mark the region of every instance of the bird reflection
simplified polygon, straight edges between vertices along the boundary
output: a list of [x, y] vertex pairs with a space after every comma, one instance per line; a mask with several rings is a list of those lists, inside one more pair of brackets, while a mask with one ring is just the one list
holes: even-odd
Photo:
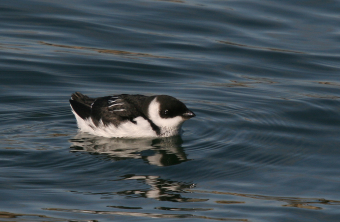
[[83, 133], [79, 133], [74, 138], [70, 140], [71, 144], [72, 144], [70, 148], [71, 152], [87, 152], [91, 154], [99, 154], [106, 158], [108, 158], [116, 161], [128, 159], [142, 159], [148, 163], [148, 164], [160, 166], [168, 166], [178, 164], [187, 161], [187, 156], [181, 146], [183, 142], [180, 136], [161, 138], [142, 138], [138, 139], [114, 138], [108, 138], [98, 137]]
[[122, 180], [135, 180], [142, 181], [146, 184], [150, 186], [150, 188], [146, 189], [127, 190], [118, 192], [118, 194], [127, 196], [132, 197], [140, 197], [156, 199], [160, 201], [183, 202], [200, 202], [207, 201], [207, 199], [187, 198], [183, 197], [181, 194], [187, 192], [184, 190], [190, 189], [195, 187], [196, 185], [192, 183], [181, 182], [163, 179], [159, 176], [143, 175], [125, 175]]

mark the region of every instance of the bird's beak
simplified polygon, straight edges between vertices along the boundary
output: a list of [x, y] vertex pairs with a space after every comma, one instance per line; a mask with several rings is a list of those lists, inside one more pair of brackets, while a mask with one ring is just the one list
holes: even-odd
[[192, 111], [188, 110], [184, 113], [183, 114], [182, 116], [186, 119], [188, 119], [196, 116]]

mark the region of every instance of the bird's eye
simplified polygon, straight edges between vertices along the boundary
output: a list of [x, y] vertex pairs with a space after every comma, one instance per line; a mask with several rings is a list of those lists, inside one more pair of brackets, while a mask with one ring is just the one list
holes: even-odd
[[164, 114], [167, 115], [168, 115], [168, 110], [164, 110]]

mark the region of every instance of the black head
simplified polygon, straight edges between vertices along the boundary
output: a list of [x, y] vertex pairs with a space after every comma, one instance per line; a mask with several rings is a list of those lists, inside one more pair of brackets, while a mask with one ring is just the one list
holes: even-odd
[[161, 118], [172, 118], [177, 116], [181, 116], [186, 119], [188, 119], [196, 116], [195, 114], [186, 107], [184, 103], [173, 97], [165, 95], [159, 95], [161, 96], [157, 96], [157, 100], [160, 104], [159, 114]]

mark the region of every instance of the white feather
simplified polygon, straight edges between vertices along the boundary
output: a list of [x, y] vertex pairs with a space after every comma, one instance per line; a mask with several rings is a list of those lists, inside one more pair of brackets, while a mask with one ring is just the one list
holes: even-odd
[[108, 137], [108, 138], [115, 137], [132, 137], [136, 138], [141, 137], [157, 137], [157, 135], [150, 125], [149, 122], [142, 117], [138, 117], [133, 120], [137, 123], [136, 124], [129, 121], [123, 123], [117, 127], [112, 124], [104, 125], [102, 121], [100, 121], [98, 127], [94, 124], [91, 118], [83, 119], [72, 109], [77, 121], [78, 127], [81, 132], [86, 132], [97, 136]]
[[157, 96], [155, 99], [153, 99], [149, 106], [148, 111], [148, 116], [152, 122], [153, 121], [161, 130], [160, 137], [165, 137], [177, 135], [179, 134], [181, 126], [185, 120], [182, 116], [178, 116], [171, 118], [162, 118], [159, 113], [160, 109], [160, 104], [157, 100]]
[[[160, 103], [158, 102], [156, 97], [150, 104], [148, 110], [148, 116], [151, 121], [160, 128], [160, 136], [151, 127], [149, 122], [142, 117], [138, 117], [133, 119], [136, 123], [129, 121], [124, 122], [117, 127], [113, 124], [105, 125], [100, 120], [98, 127], [94, 124], [91, 118], [83, 119], [72, 109], [77, 121], [78, 127], [81, 132], [86, 132], [97, 136], [108, 137], [110, 138], [113, 137], [167, 137], [176, 135], [180, 134], [181, 126], [185, 120], [182, 116], [178, 116], [171, 118], [163, 118], [159, 115], [160, 107]], [[113, 111], [125, 111], [125, 109], [119, 109]], [[114, 104], [112, 107], [119, 104]]]

